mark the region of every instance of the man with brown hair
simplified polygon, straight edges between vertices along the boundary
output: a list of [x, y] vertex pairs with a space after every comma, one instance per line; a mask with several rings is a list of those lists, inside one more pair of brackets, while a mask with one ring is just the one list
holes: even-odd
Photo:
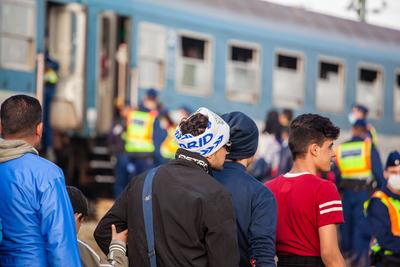
[[346, 266], [339, 249], [337, 236], [336, 225], [343, 223], [343, 217], [341, 200], [335, 184], [316, 176], [317, 172], [326, 172], [330, 170], [335, 154], [333, 148], [333, 141], [337, 139], [340, 130], [327, 118], [314, 114], [303, 114], [294, 119], [290, 126], [289, 145], [294, 161], [293, 167], [289, 172], [266, 183], [276, 197], [278, 208], [278, 217], [276, 243], [276, 248], [279, 266], [342, 267]]

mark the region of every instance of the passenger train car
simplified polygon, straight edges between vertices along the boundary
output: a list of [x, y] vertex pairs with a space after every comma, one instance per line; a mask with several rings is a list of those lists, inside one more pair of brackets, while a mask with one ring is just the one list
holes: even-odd
[[162, 100], [170, 110], [185, 105], [194, 109], [200, 106], [206, 106], [220, 113], [239, 109], [261, 122], [265, 117], [266, 111], [272, 108], [292, 108], [296, 113], [315, 112], [328, 116], [343, 129], [350, 129], [347, 117], [354, 102], [365, 104], [370, 110], [370, 120], [379, 132], [390, 138], [400, 135], [400, 31], [315, 13], [300, 8], [288, 7], [256, 0], [139, 0], [1, 0], [0, 7], [0, 98], [21, 92], [43, 97], [44, 51], [60, 63], [58, 87], [51, 116], [53, 127], [86, 140], [105, 134], [111, 126], [115, 99], [135, 105], [148, 87], [158, 89]]

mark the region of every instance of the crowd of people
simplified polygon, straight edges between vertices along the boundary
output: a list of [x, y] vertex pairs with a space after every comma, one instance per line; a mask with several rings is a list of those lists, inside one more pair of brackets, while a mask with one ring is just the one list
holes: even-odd
[[[363, 106], [355, 104], [350, 120], [352, 124], [352, 138], [334, 148], [334, 143], [341, 131], [330, 119], [317, 114], [303, 114], [293, 118], [292, 110], [268, 111], [265, 126], [260, 134], [256, 122], [242, 112], [229, 112], [220, 116], [205, 107], [193, 112], [182, 108], [182, 114], [171, 116], [160, 103], [156, 91], [150, 89], [136, 110], [117, 104], [117, 115], [109, 135], [110, 146], [117, 159], [114, 204], [97, 225], [94, 235], [97, 244], [107, 256], [107, 262], [103, 263], [91, 247], [76, 237], [81, 224], [88, 214], [88, 202], [79, 188], [66, 186], [62, 170], [51, 162], [39, 156], [36, 149], [42, 137], [43, 127], [41, 106], [35, 98], [24, 95], [12, 96], [2, 103], [0, 111], [1, 125], [0, 156], [0, 266], [249, 266], [346, 266], [346, 262], [351, 266], [400, 266], [400, 155], [396, 150], [390, 154], [383, 169], [377, 146], [376, 132], [367, 121], [368, 110]], [[336, 231], [340, 224], [340, 235]]]

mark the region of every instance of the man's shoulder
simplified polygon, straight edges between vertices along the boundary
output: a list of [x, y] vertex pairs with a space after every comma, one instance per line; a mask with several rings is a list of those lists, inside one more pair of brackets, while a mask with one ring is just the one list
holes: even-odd
[[[229, 194], [225, 187], [213, 177], [209, 174], [199, 168], [176, 164], [172, 162], [160, 166], [156, 174], [155, 179], [155, 184], [162, 185], [162, 188], [176, 190], [177, 186], [182, 190], [192, 193], [198, 196], [206, 197], [213, 194], [224, 193]], [[138, 181], [134, 184], [135, 188], [142, 185], [145, 178], [147, 174], [143, 174], [134, 179]]]
[[305, 187], [311, 189], [320, 187], [322, 183], [324, 187], [325, 186], [329, 186], [327, 185], [332, 182], [330, 182], [317, 176], [313, 174], [307, 173], [295, 176], [292, 176], [292, 175], [288, 173], [277, 177], [271, 180], [266, 182], [265, 185], [269, 188], [280, 187], [282, 183], [289, 181], [291, 181], [291, 179], [295, 179], [296, 183], [292, 186]]
[[237, 193], [247, 192], [250, 198], [255, 196], [262, 195], [265, 197], [273, 196], [271, 191], [264, 184], [259, 181], [254, 177], [245, 171], [235, 170], [229, 169], [231, 170], [223, 170], [218, 172], [214, 177], [217, 180], [222, 184], [227, 187], [240, 188], [242, 191]]
[[30, 166], [34, 169], [38, 170], [42, 170], [51, 175], [54, 175], [55, 173], [59, 174], [63, 172], [62, 171], [60, 167], [59, 167], [54, 163], [40, 156], [31, 153], [27, 153], [29, 154], [24, 155], [24, 160], [26, 160], [28, 164], [26, 166]]

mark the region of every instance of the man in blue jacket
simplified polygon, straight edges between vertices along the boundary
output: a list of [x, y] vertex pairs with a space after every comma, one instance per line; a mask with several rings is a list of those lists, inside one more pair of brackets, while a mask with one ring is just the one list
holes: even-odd
[[222, 171], [214, 172], [214, 177], [225, 186], [226, 189], [231, 193], [237, 221], [238, 239], [240, 251], [240, 267], [246, 267], [255, 266], [259, 267], [276, 266], [274, 258], [275, 256], [275, 244], [277, 212], [275, 199], [271, 191], [267, 188], [255, 178], [246, 173], [246, 169], [252, 162], [258, 146], [258, 128], [253, 120], [241, 112], [232, 112], [221, 116], [227, 122], [230, 127], [230, 138], [231, 146]]
[[3, 227], [3, 240], [0, 246], [0, 266], [6, 267], [13, 266], [28, 266], [32, 267], [41, 266], [81, 266], [77, 243], [73, 211], [65, 186], [64, 176], [60, 168], [39, 156], [35, 147], [40, 143], [43, 125], [42, 120], [42, 110], [40, 104], [35, 98], [24, 95], [16, 95], [9, 98], [2, 104], [0, 112], [1, 122], [0, 159], [0, 217]]

